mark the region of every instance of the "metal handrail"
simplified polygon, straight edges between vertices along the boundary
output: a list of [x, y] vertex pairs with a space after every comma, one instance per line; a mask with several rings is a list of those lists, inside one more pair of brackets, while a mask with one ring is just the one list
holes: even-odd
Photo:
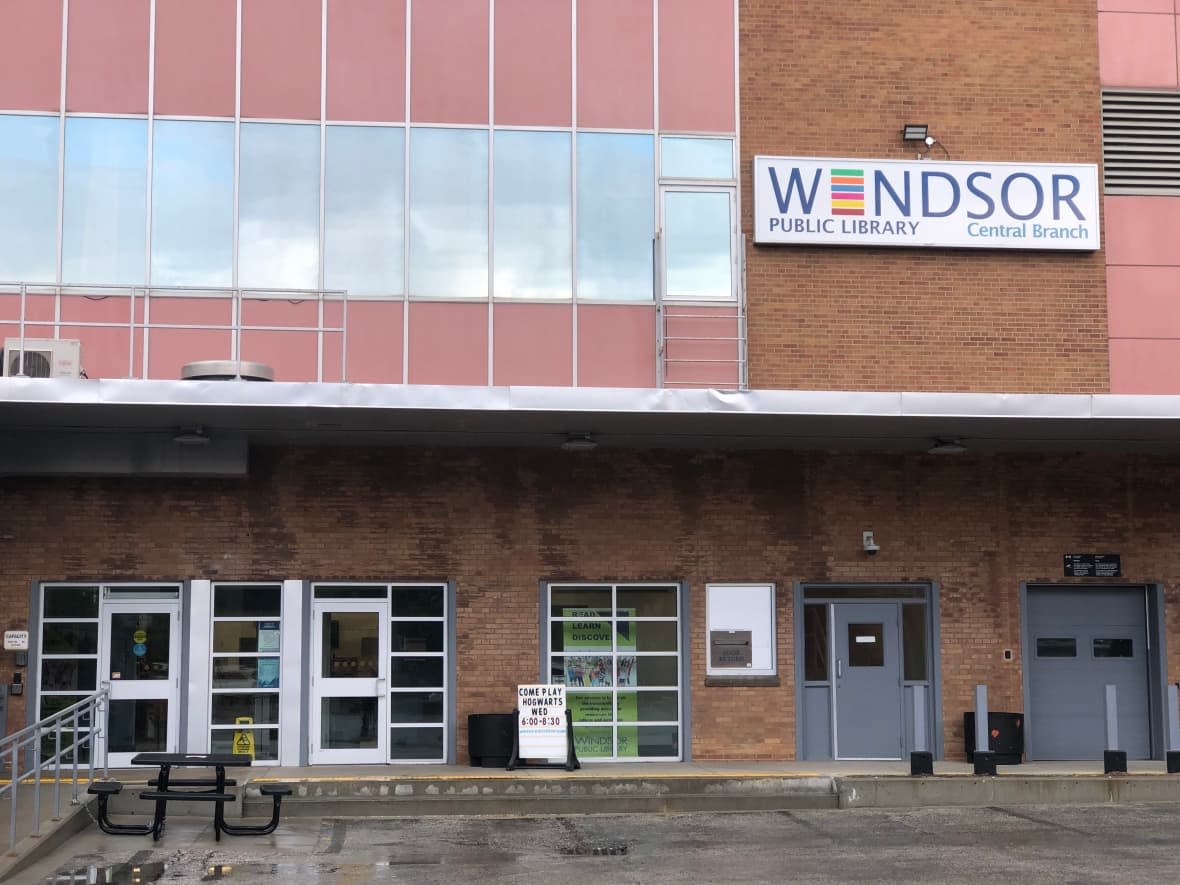
[[[30, 328], [52, 330], [46, 337], [57, 338], [60, 327], [126, 329], [128, 334], [128, 378], [148, 378], [150, 336], [151, 330], [190, 329], [229, 333], [230, 337], [231, 359], [241, 363], [241, 340], [243, 331], [315, 332], [317, 336], [316, 371], [318, 380], [324, 380], [324, 335], [340, 335], [341, 344], [340, 371], [342, 381], [347, 379], [348, 325], [349, 298], [347, 290], [320, 289], [248, 288], [239, 287], [94, 284], [56, 284], [32, 282], [0, 281], [0, 293], [19, 294], [20, 302], [18, 320], [0, 321], [0, 328], [15, 325], [20, 344], [23, 373], [24, 341]], [[229, 299], [231, 320], [227, 323], [165, 323], [151, 321], [152, 300], [171, 298]], [[291, 325], [273, 326], [242, 322], [242, 304], [249, 301], [317, 302], [316, 325]], [[119, 296], [128, 298], [127, 320], [119, 322], [61, 318], [60, 299], [65, 294], [98, 299]], [[56, 299], [52, 319], [29, 319], [27, 303], [30, 297], [52, 297]], [[340, 302], [342, 319], [338, 325], [325, 323], [325, 305], [329, 302]], [[142, 333], [141, 368], [136, 371], [137, 332]], [[142, 316], [137, 315], [137, 309], [141, 304]]]
[[[694, 370], [708, 370], [714, 368], [726, 368], [732, 371], [734, 378], [734, 387], [739, 390], [748, 390], [747, 338], [746, 313], [741, 304], [723, 304], [702, 301], [698, 304], [661, 305], [658, 326], [658, 343], [663, 387], [699, 388], [716, 386], [716, 377], [694, 374]], [[733, 334], [694, 333], [687, 326], [700, 325], [698, 321], [713, 323], [720, 321], [733, 324]], [[733, 353], [721, 357], [685, 356], [678, 355], [685, 350], [696, 354], [716, 344], [729, 345]], [[680, 324], [679, 334], [672, 334], [671, 328]]]
[[[63, 760], [68, 760], [68, 767], [72, 774], [73, 793], [70, 800], [71, 805], [79, 805], [79, 750], [88, 747], [87, 780], [93, 780], [97, 753], [101, 754], [101, 768], [105, 779], [109, 774], [105, 741], [96, 740], [102, 736], [108, 693], [104, 688], [55, 714], [0, 739], [0, 763], [9, 765], [10, 782], [0, 787], [0, 797], [10, 794], [9, 855], [14, 852], [17, 840], [18, 796], [21, 784], [33, 787], [32, 837], [40, 835], [42, 774], [52, 768], [53, 788], [53, 821], [61, 818], [61, 792]], [[44, 738], [51, 738], [53, 751], [46, 756], [43, 745]], [[71, 733], [74, 739], [67, 745], [63, 745], [63, 728]]]

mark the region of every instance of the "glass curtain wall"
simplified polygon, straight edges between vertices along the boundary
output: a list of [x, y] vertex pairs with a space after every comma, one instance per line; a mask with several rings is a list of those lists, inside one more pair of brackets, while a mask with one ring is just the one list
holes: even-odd
[[[735, 297], [735, 177], [732, 138], [664, 136], [657, 141], [652, 133], [264, 122], [234, 121], [154, 119], [138, 117], [67, 116], [62, 139], [57, 115], [0, 114], [0, 281], [162, 287], [345, 290], [354, 298], [503, 299], [651, 302], [660, 276], [663, 298], [726, 299]], [[663, 237], [662, 274], [654, 273], [656, 230]]]
[[279, 757], [281, 645], [281, 584], [217, 584], [213, 586], [212, 673], [210, 751], [217, 753], [252, 753], [257, 761], [277, 762]]

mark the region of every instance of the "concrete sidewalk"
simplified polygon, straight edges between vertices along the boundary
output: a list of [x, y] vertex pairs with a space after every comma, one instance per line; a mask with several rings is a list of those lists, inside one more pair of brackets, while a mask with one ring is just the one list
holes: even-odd
[[[985, 806], [1180, 802], [1180, 776], [1167, 775], [1164, 762], [1132, 762], [1126, 775], [1104, 775], [1101, 763], [1031, 763], [999, 767], [996, 777], [976, 777], [969, 762], [936, 762], [934, 777], [910, 777], [908, 762], [736, 762], [589, 764], [574, 772], [551, 768], [497, 769], [455, 765], [321, 766], [306, 768], [259, 766], [234, 771], [240, 803], [227, 817], [268, 818], [272, 800], [259, 794], [261, 783], [288, 782], [295, 790], [282, 804], [284, 818], [416, 817], [430, 815], [513, 816], [553, 814], [720, 812], [762, 811], [810, 808], [844, 809], [937, 806]], [[0, 859], [0, 880], [45, 856], [82, 828], [92, 826], [89, 796], [82, 787], [83, 805], [69, 806], [67, 797], [60, 820], [42, 822], [39, 837], [22, 839], [14, 852]], [[138, 797], [152, 771], [137, 768], [111, 771], [109, 777], [127, 785], [111, 802], [111, 812], [119, 819], [146, 819], [149, 804]], [[18, 812], [28, 832], [32, 790], [27, 790]], [[194, 803], [187, 811], [195, 816], [208, 816], [208, 807]], [[186, 808], [173, 802], [168, 815], [186, 815]], [[63, 796], [69, 797], [72, 785], [62, 784]], [[42, 804], [43, 818], [53, 806]]]

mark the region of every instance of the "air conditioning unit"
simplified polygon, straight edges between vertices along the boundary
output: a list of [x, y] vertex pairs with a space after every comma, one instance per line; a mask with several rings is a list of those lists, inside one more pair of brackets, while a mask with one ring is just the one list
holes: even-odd
[[4, 378], [22, 374], [29, 377], [50, 378], [76, 378], [80, 376], [81, 367], [80, 356], [80, 342], [75, 339], [43, 339], [23, 338], [23, 373], [21, 362], [21, 338], [5, 338], [4, 343], [2, 369]]

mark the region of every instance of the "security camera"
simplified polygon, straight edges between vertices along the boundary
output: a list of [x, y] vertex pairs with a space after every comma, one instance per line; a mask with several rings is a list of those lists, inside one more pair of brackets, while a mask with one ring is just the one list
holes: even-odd
[[862, 545], [865, 552], [870, 555], [874, 555], [879, 552], [880, 546], [875, 543], [874, 534], [872, 531], [864, 531], [862, 534]]

